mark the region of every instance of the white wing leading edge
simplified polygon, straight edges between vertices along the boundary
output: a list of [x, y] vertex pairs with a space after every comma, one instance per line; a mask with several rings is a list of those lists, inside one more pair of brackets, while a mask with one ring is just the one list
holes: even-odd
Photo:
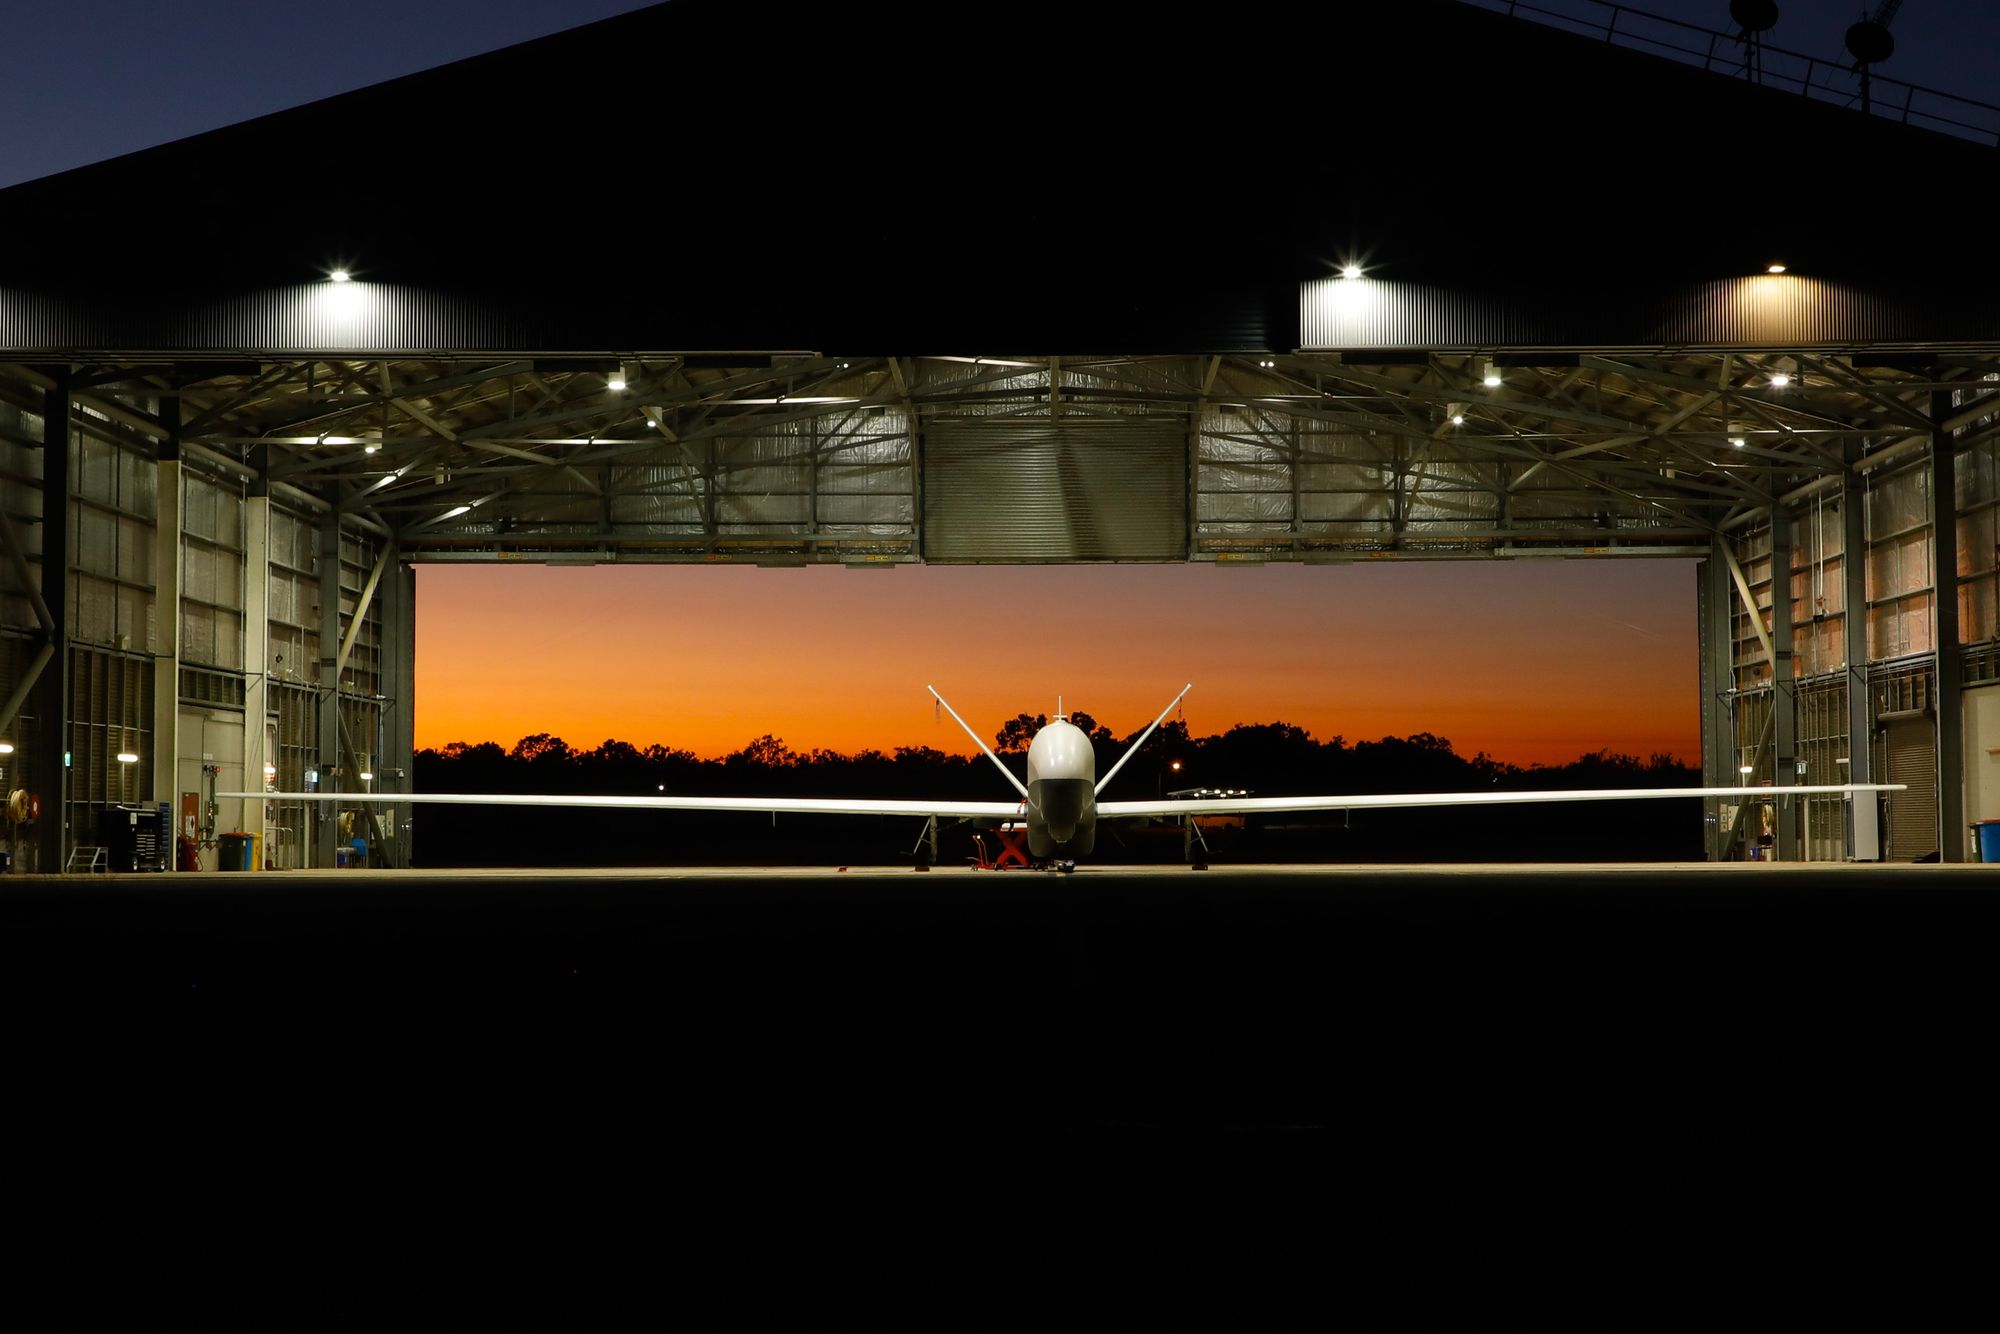
[[1845, 795], [1860, 792], [1901, 791], [1906, 784], [1853, 784], [1775, 787], [1656, 788], [1542, 791], [1531, 790], [1454, 793], [1358, 794], [1343, 796], [1243, 797], [1111, 802], [1097, 804], [1099, 818], [1155, 817], [1206, 814], [1240, 814], [1456, 806], [1713, 797], [1764, 798], [1775, 796]]
[[743, 812], [772, 813], [870, 815], [1011, 819], [1020, 817], [1024, 804], [1017, 801], [933, 801], [894, 799], [670, 796], [603, 796], [560, 794], [510, 794], [223, 792], [216, 796], [284, 802], [307, 801], [359, 804], [441, 804]]

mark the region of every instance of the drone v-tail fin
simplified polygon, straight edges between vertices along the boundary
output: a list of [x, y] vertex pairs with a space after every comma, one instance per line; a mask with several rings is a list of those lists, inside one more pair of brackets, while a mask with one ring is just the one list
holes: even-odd
[[1093, 796], [1101, 794], [1106, 786], [1117, 773], [1138, 751], [1151, 734], [1179, 704], [1192, 687], [1191, 681], [1174, 698], [1148, 726], [1095, 786]]
[[1024, 783], [1011, 772], [997, 757], [981, 737], [968, 726], [952, 707], [932, 686], [927, 685], [927, 689], [950, 716], [973, 740], [1020, 794], [1024, 800], [1029, 798], [1029, 793]]

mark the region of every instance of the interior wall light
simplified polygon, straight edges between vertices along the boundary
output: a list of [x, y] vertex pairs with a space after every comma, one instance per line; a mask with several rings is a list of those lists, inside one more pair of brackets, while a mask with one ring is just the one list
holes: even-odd
[[1745, 764], [1739, 767], [1739, 773], [1742, 775], [1748, 775], [1754, 773], [1754, 766]]
[[0, 741], [0, 755], [5, 755], [12, 754], [15, 748], [11, 742]]

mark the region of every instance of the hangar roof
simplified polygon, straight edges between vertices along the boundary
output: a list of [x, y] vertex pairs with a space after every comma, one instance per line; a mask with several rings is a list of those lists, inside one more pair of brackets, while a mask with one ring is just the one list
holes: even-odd
[[[36, 352], [628, 352], [701, 351], [1191, 353], [1344, 345], [1624, 347], [1758, 342], [1981, 341], [2000, 334], [2000, 274], [1973, 261], [1988, 223], [1975, 198], [1996, 151], [1448, 0], [1277, 7], [1188, 25], [1112, 0], [1077, 0], [1042, 22], [975, 6], [889, 0], [865, 7], [677, 1], [0, 192], [0, 348]], [[1777, 259], [1826, 287], [1806, 323], [1760, 339], [1709, 315], [1713, 288]], [[1299, 288], [1352, 260], [1406, 291], [1417, 313], [1381, 327], [1316, 329]], [[334, 267], [352, 269], [368, 292], [330, 306], [321, 280]]]

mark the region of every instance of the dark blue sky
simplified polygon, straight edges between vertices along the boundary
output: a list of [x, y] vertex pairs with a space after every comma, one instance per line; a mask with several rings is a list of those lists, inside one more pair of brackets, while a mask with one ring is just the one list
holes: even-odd
[[0, 90], [0, 186], [43, 176], [414, 72], [645, 6], [641, 0], [219, 0], [62, 0], [58, 3], [9, 5], [0, 29], [8, 56]]
[[[46, 175], [638, 8], [632, 0], [346, 0], [338, 5], [302, 0], [64, 0], [60, 3], [10, 5], [4, 22], [7, 62], [0, 90], [0, 186]], [[1988, 0], [1907, 0], [1892, 27], [1900, 48], [1882, 73], [1987, 101], [2000, 101], [2000, 5]], [[1838, 57], [1844, 28], [1861, 14], [1861, 0], [1779, 0], [1782, 17], [1773, 40], [1796, 51]], [[1718, 28], [1728, 27], [1728, 0], [1644, 0], [1636, 7]], [[1576, 8], [1578, 0], [1533, 0], [1548, 8]]]

